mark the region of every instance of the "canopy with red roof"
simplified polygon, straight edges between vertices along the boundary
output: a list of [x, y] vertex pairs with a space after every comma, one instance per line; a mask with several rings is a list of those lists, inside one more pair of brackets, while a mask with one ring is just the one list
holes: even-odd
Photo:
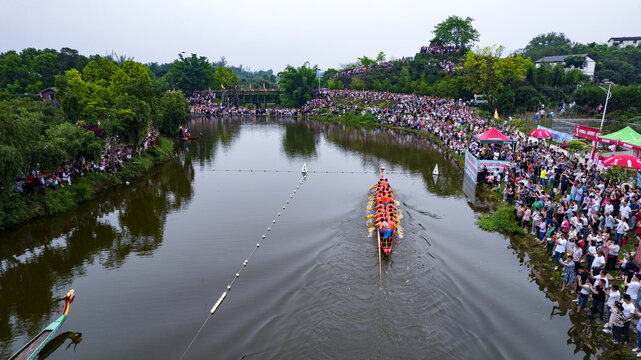
[[481, 144], [511, 144], [515, 142], [515, 141], [504, 135], [500, 131], [493, 127], [481, 134], [475, 135], [474, 134], [473, 139]]

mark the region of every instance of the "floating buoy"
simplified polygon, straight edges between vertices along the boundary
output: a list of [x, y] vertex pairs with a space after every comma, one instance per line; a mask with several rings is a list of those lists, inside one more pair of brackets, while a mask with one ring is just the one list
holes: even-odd
[[433, 171], [433, 175], [439, 175], [438, 165], [436, 165]]

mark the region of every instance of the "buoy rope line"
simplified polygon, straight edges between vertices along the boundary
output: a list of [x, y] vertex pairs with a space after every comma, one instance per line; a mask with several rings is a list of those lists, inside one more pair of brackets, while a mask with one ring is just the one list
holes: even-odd
[[[230, 283], [210, 311], [210, 312], [179, 359], [182, 360], [201, 332], [209, 319], [213, 316], [227, 296], [232, 287], [240, 275], [243, 269], [247, 267], [249, 261], [260, 247], [262, 242], [266, 241], [267, 234], [271, 231], [271, 227], [267, 227], [266, 231], [260, 236], [260, 239], [247, 258], [243, 262]], [[282, 207], [283, 212], [299, 188], [306, 181], [308, 173], [306, 171], [303, 176], [285, 204]], [[281, 212], [278, 212], [276, 218], [272, 220], [272, 226], [277, 223], [277, 219], [281, 216]]]
[[[244, 172], [267, 173], [288, 173], [301, 172], [296, 170], [278, 170], [256, 169], [212, 169], [209, 171], [220, 172]], [[332, 170], [309, 170], [308, 173], [321, 174], [373, 174], [379, 172], [373, 171], [354, 171]], [[386, 173], [393, 174], [408, 175], [412, 175], [416, 173], [397, 171], [399, 172], [391, 171], [386, 171]]]

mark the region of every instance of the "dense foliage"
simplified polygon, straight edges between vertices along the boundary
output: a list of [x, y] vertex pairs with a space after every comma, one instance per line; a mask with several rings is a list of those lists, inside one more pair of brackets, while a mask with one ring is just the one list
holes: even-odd
[[473, 18], [468, 17], [464, 19], [458, 16], [450, 16], [444, 21], [436, 25], [433, 31], [435, 37], [431, 40], [435, 45], [456, 46], [460, 48], [467, 48], [472, 43], [479, 40], [479, 33], [472, 25]]
[[[39, 169], [43, 171], [52, 171], [58, 168], [62, 162], [73, 161], [82, 156], [91, 161], [99, 159], [101, 153], [104, 148], [104, 140], [95, 136], [94, 132], [83, 129], [63, 120], [62, 114], [54, 107], [32, 99], [13, 99], [0, 102], [0, 188], [11, 189], [13, 182], [16, 177], [33, 169]], [[6, 194], [0, 191], [2, 195]]]
[[301, 106], [312, 98], [314, 88], [317, 83], [317, 75], [318, 69], [316, 66], [311, 68], [308, 62], [297, 68], [288, 65], [284, 71], [279, 73], [279, 87], [282, 92], [282, 104], [285, 106]]

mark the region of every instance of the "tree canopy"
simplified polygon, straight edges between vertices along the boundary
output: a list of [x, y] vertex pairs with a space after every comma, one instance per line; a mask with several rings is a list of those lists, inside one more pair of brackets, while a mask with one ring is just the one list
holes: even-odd
[[207, 89], [213, 86], [214, 82], [214, 69], [206, 57], [197, 55], [192, 53], [190, 57], [185, 57], [181, 54], [178, 55], [178, 59], [171, 63], [171, 67], [167, 73], [166, 78], [170, 87], [183, 90], [190, 94], [197, 90]]
[[465, 56], [463, 67], [463, 78], [468, 89], [475, 93], [485, 95], [489, 97], [501, 89], [506, 82], [511, 81], [519, 81], [525, 79], [528, 68], [532, 66], [531, 60], [525, 59], [520, 55], [509, 56], [501, 59], [502, 47], [486, 47], [481, 49], [478, 48], [473, 51], [468, 51]]
[[436, 25], [432, 32], [435, 36], [431, 41], [438, 45], [453, 46], [457, 46], [461, 48], [466, 48], [479, 39], [479, 33], [472, 25], [473, 19], [469, 17], [464, 18], [454, 15], [448, 17], [446, 20]]
[[318, 70], [317, 66], [311, 67], [307, 61], [306, 63], [296, 69], [289, 64], [284, 71], [279, 73], [280, 78], [279, 87], [282, 92], [282, 104], [285, 106], [300, 106], [311, 99], [317, 80], [316, 74]]

